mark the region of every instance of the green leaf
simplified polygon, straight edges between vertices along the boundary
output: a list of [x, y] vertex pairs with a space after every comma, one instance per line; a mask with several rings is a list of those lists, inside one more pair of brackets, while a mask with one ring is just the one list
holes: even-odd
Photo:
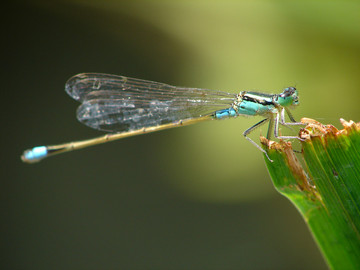
[[266, 163], [274, 185], [277, 190], [294, 204], [303, 217], [331, 269], [360, 269], [360, 131], [360, 125], [350, 121], [340, 120], [345, 129], [339, 131], [332, 125], [324, 125], [312, 119], [303, 118], [302, 122], [307, 124], [305, 128], [301, 130], [299, 136], [303, 139], [302, 148], [301, 162], [297, 159], [297, 154], [292, 150], [291, 143], [282, 141], [278, 143], [262, 138], [262, 143], [267, 146], [269, 155], [273, 162], [265, 158]]

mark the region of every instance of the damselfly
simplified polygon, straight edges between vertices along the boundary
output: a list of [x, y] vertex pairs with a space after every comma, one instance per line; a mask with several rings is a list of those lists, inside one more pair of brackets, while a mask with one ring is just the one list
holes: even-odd
[[[77, 110], [77, 117], [79, 121], [92, 128], [108, 132], [110, 133], [97, 138], [49, 146], [39, 146], [25, 151], [21, 157], [24, 162], [33, 163], [53, 155], [107, 142], [127, 137], [195, 123], [206, 120], [232, 118], [240, 115], [249, 116], [261, 116], [265, 118], [243, 132], [244, 137], [254, 145], [270, 159], [265, 150], [247, 136], [255, 129], [269, 121], [269, 126], [267, 134], [269, 140], [273, 131], [276, 138], [288, 139], [299, 138], [294, 136], [279, 136], [279, 125], [303, 125], [296, 122], [288, 109], [299, 104], [297, 88], [291, 87], [285, 88], [281, 94], [268, 94], [246, 91], [236, 94], [197, 88], [189, 88], [172, 86], [167, 84], [115, 75], [92, 73], [85, 73], [76, 75], [68, 80], [65, 88], [67, 93], [76, 100], [82, 103]], [[286, 112], [291, 122], [284, 121]]]

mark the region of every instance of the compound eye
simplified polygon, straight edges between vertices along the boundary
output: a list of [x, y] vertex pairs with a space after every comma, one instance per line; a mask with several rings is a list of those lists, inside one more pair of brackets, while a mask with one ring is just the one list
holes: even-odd
[[282, 94], [279, 95], [283, 98], [284, 98], [288, 97], [294, 94], [296, 90], [296, 88], [294, 87], [288, 87], [286, 88], [285, 88]]

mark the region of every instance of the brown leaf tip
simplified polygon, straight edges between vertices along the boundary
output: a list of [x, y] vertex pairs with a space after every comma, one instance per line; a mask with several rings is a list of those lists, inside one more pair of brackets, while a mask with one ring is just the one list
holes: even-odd
[[345, 129], [339, 130], [335, 127], [332, 125], [325, 125], [313, 119], [307, 118], [302, 118], [301, 121], [302, 123], [306, 124], [306, 127], [301, 130], [300, 131], [299, 136], [300, 138], [305, 140], [309, 140], [313, 137], [319, 137], [329, 135], [338, 136], [342, 134], [346, 134], [350, 131], [354, 130], [359, 131], [360, 129], [360, 123], [355, 123], [353, 120], [347, 121], [341, 118], [340, 119], [341, 124], [345, 127], [343, 128]]

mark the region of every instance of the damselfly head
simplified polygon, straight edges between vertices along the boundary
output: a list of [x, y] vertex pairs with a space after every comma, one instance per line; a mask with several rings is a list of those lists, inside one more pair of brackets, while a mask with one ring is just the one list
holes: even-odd
[[284, 89], [284, 91], [280, 94], [279, 95], [279, 101], [280, 105], [284, 106], [299, 105], [299, 100], [298, 93], [295, 87], [288, 87]]

